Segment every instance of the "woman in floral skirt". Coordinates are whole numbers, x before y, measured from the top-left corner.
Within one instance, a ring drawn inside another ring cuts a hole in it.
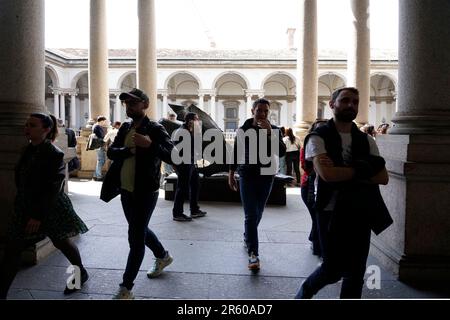
[[[25,135],[29,141],[16,166],[15,177],[17,192],[14,205],[14,213],[8,234],[3,261],[0,267],[0,299],[6,299],[8,291],[17,273],[20,266],[22,251],[32,244],[48,236],[55,247],[61,251],[73,266],[77,266],[80,271],[80,284],[86,282],[89,276],[82,263],[80,254],[77,247],[70,238],[79,234],[87,232],[88,228],[74,211],[71,201],[64,192],[65,165],[63,159],[64,153],[52,143],[55,139],[58,131],[55,117],[42,113],[32,113],[25,123]],[[64,293],[69,294],[79,290],[78,286],[71,285],[65,287]]]

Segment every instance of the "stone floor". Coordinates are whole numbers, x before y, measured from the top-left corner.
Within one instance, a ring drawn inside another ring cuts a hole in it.
[[[146,272],[153,262],[151,251],[147,252],[135,285],[134,292],[137,298],[148,299],[291,299],[304,279],[316,268],[320,261],[312,255],[307,237],[310,229],[309,215],[301,200],[298,188],[288,188],[287,207],[269,206],[265,212],[259,228],[261,265],[262,269],[256,276],[247,270],[247,255],[242,243],[243,223],[243,210],[239,203],[201,203],[202,209],[208,212],[207,216],[190,222],[176,222],[172,220],[171,211],[173,202],[164,200],[163,190],[151,220],[150,225],[174,258],[173,262],[159,278],[147,279]],[[91,230],[76,240],[84,262],[91,276],[80,292],[67,297],[62,294],[66,279],[70,275],[65,272],[69,264],[61,253],[55,252],[38,265],[21,270],[14,282],[8,299],[110,299],[118,287],[128,254],[127,227],[118,197],[107,204],[98,199],[101,183],[87,180],[71,180],[69,184],[70,196],[76,210]],[[379,289],[364,287],[363,298],[369,299],[442,298],[450,296],[443,293],[419,290],[397,281],[395,276],[381,268],[381,280]],[[334,299],[339,297],[340,282],[324,288],[315,298]],[[377,266],[377,261],[369,256],[368,266]]]

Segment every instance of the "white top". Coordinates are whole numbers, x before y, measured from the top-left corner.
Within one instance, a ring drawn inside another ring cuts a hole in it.
[[[323,139],[320,136],[314,135],[309,138],[306,146],[305,153],[305,159],[309,161],[313,161],[313,158],[321,154],[326,154],[325,143]],[[351,144],[352,140],[351,133],[339,133],[341,137],[342,145],[342,155],[345,165],[350,164],[352,159],[351,148]],[[375,141],[371,136],[367,135],[368,140],[370,149],[370,154],[375,156],[379,156],[379,151]],[[326,211],[330,211],[333,210],[336,203],[337,197],[337,191],[335,191],[327,206],[323,209]],[[315,185],[315,195],[317,194],[318,176],[316,174]]]
[[[108,143],[109,139],[111,141],[111,145],[113,143],[116,136],[117,136],[118,130],[119,129],[113,128],[112,129],[108,131],[103,140],[104,140],[104,142]]]
[[[285,143],[286,147],[286,152],[292,152],[300,150],[301,146],[301,142],[299,138],[295,136],[295,140],[292,144],[288,136],[284,136],[286,137],[283,137],[283,142]]]

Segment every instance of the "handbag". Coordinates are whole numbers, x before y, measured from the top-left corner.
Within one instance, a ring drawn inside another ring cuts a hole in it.
[[[88,138],[88,139],[86,147],[86,151],[95,150],[101,148],[105,143],[103,140],[103,139],[98,138],[96,134],[95,133],[91,133]]]

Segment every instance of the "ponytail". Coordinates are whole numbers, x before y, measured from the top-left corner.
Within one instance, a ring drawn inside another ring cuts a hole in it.
[[[48,115],[44,113],[33,113],[29,116],[34,117],[40,119],[44,128],[50,128],[50,132],[47,134],[46,139],[48,139],[54,142],[58,134],[57,121],[54,115],[50,114],[51,115]]]
[[[50,132],[47,135],[46,139],[48,139],[53,142],[54,142],[58,134],[58,130],[57,121],[55,116],[51,114],[49,114],[49,116],[51,119],[53,123],[53,127],[52,125]]]

